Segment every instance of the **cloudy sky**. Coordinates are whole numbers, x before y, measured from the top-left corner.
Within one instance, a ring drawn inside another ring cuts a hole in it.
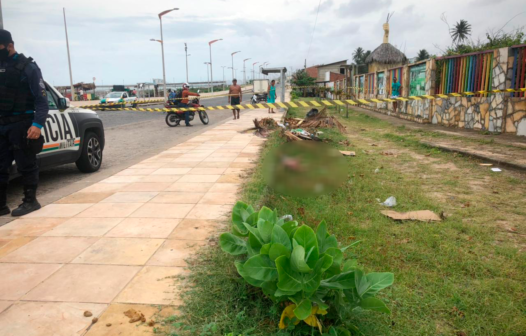
[[[234,67],[238,68],[237,77],[242,78],[243,59],[252,58],[246,64],[251,73],[252,62],[270,62],[270,66],[284,66],[295,69],[302,66],[306,58],[308,65],[351,59],[353,50],[360,46],[372,50],[382,42],[382,25],[388,13],[392,11],[390,42],[404,51],[408,57],[414,57],[419,49],[426,49],[432,54],[441,54],[437,46],[444,48],[450,43],[447,27],[439,18],[444,11],[451,25],[463,18],[473,25],[473,38],[484,38],[488,30],[501,28],[506,22],[518,14],[505,28],[511,29],[526,21],[524,0],[321,0],[318,21],[313,35],[314,24],[319,0],[199,0],[187,1],[165,0],[2,0],[4,28],[11,31],[18,51],[31,56],[37,61],[47,81],[56,85],[69,85],[69,79],[62,7],[66,9],[74,82],[91,82],[94,76],[97,84],[129,84],[148,81],[162,77],[161,48],[158,42],[149,42],[150,38],[160,39],[158,12],[177,6],[181,9],[163,17],[163,30],[165,43],[166,75],[168,82],[185,80],[185,63],[184,42],[188,43],[190,81],[206,81],[207,75],[205,62],[209,61],[208,41],[220,38],[225,40],[213,44],[214,79],[223,79],[223,66],[231,66],[231,52],[241,50],[235,57]],[[225,78],[230,81],[232,71],[225,69]]]

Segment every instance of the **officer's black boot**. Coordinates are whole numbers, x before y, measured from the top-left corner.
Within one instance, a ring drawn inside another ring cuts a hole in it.
[[[36,194],[37,186],[35,185],[28,185],[24,187],[24,194],[23,203],[16,209],[12,211],[12,216],[18,217],[19,216],[23,216],[37,210],[41,208],[41,206],[36,198]]]
[[[7,183],[0,183],[0,216],[8,215],[11,212],[8,206],[7,205]]]

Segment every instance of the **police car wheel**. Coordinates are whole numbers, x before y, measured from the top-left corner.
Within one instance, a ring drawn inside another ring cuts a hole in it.
[[[88,173],[98,171],[101,165],[102,161],[102,149],[99,136],[96,134],[91,132],[87,132],[84,138],[81,151],[81,155],[76,162],[77,167],[81,172]]]

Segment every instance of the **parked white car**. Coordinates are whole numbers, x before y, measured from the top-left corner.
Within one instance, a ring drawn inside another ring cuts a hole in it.
[[[127,92],[123,91],[121,92],[111,92],[106,95],[101,101],[100,103],[103,104],[118,104],[122,105],[119,107],[124,107],[128,104],[129,104],[133,107],[137,107],[137,97],[131,95]]]

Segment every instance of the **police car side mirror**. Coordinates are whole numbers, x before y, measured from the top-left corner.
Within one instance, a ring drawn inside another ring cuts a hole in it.
[[[69,108],[70,104],[68,99],[66,98],[59,98],[58,107],[59,110],[64,110],[68,108]]]

